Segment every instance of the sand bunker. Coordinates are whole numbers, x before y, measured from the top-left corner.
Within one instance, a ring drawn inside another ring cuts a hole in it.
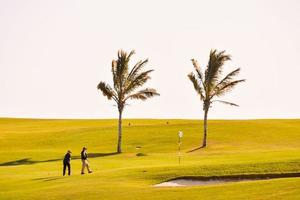
[[[202,181],[190,179],[175,179],[177,180],[173,180],[165,182],[155,185],[155,187],[172,187],[189,186],[207,185],[212,185],[217,184],[224,183],[227,181],[218,180],[214,180]]]
[[[258,174],[242,175],[224,176],[216,177],[218,176],[210,177],[183,177],[160,183],[161,184],[154,185],[154,187],[172,187],[193,186],[214,185],[221,184],[235,182],[250,181],[261,180],[265,180],[277,178],[299,177],[300,177],[300,173],[286,173],[284,174]]]

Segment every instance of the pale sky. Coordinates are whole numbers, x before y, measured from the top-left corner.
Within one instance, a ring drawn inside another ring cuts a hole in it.
[[[299,91],[300,57],[300,0],[251,0],[247,1],[233,0],[206,1],[194,0],[170,1],[154,0],[149,1],[137,0],[82,1],[68,0],[30,1],[0,0],[0,117],[67,118],[117,118],[117,110],[112,101],[108,101],[95,87],[102,80],[112,84],[111,71],[111,61],[116,57],[118,49],[135,50],[137,54],[133,57],[132,64],[141,59],[150,58],[146,69],[154,69],[151,80],[146,86],[156,88],[162,96],[145,101],[131,101],[124,112],[124,118],[192,118],[199,119],[203,117],[202,104],[186,75],[193,70],[190,58],[196,58],[202,68],[206,66],[210,49],[226,50],[233,58],[225,67],[225,72],[241,67],[240,78],[246,78],[247,82],[242,84],[221,99],[237,103],[241,107],[232,107],[215,103],[209,113],[210,118],[238,119],[259,118],[300,118],[300,96]]]

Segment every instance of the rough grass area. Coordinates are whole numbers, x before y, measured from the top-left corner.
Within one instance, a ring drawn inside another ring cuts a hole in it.
[[[54,200],[77,199],[161,199],[260,199],[300,199],[300,178],[288,178],[231,183],[212,186],[201,186],[178,188],[153,188],[154,184],[179,177],[201,177],[224,176],[294,173],[300,173],[300,120],[209,120],[208,148],[186,153],[199,147],[202,137],[202,122],[195,120],[124,120],[124,131],[123,154],[116,154],[117,120],[49,120],[9,119],[1,118],[0,123],[0,200],[17,199],[35,200],[44,199]],[[79,157],[82,146],[87,145],[93,174],[80,175],[81,162]],[[72,169],[72,177],[62,177],[62,157],[69,148],[73,152]],[[181,165],[178,164],[177,151],[177,132],[180,130],[184,132]],[[136,146],[142,147],[137,151]]]

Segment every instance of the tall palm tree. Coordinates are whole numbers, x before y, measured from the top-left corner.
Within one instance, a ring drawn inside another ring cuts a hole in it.
[[[238,84],[245,81],[245,79],[238,80],[234,80],[234,77],[238,75],[240,71],[240,67],[234,70],[222,78],[221,78],[223,67],[226,61],[231,60],[231,56],[227,54],[223,51],[218,52],[217,50],[211,50],[210,53],[208,64],[205,70],[204,75],[200,67],[195,59],[191,60],[196,72],[196,73],[191,72],[188,77],[193,84],[194,88],[199,95],[200,99],[203,103],[204,119],[204,134],[203,138],[202,147],[207,147],[207,120],[208,112],[210,107],[213,102],[218,102],[226,104],[233,106],[238,106],[237,104],[217,99],[214,98],[220,97],[230,91]]]
[[[97,88],[102,91],[103,95],[107,97],[109,101],[110,100],[114,100],[116,102],[119,114],[118,129],[118,139],[117,152],[120,153],[122,152],[121,146],[122,140],[122,114],[126,105],[126,102],[130,99],[136,99],[145,100],[154,96],[160,95],[156,90],[151,88],[147,88],[136,91],[139,87],[144,85],[151,77],[149,75],[153,70],[141,71],[148,62],[148,59],[137,62],[129,72],[129,63],[131,56],[136,52],[132,51],[128,54],[122,50],[118,51],[118,56],[117,60],[112,60],[112,67],[113,87],[102,81],[98,84]]]

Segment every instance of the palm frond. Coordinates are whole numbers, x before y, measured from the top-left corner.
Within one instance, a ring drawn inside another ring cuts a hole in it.
[[[190,79],[193,84],[194,88],[198,94],[199,94],[201,99],[204,100],[205,98],[203,89],[199,80],[198,80],[193,72],[192,71],[189,75],[188,73],[188,78]]]
[[[139,87],[143,85],[150,79],[152,78],[149,75],[150,73],[154,71],[155,70],[149,70],[142,72],[138,74],[134,77],[131,77],[135,79],[129,80],[128,81],[126,84],[127,85],[125,89],[124,88],[124,93],[127,94],[131,93],[132,92],[138,88]]]
[[[218,85],[220,85],[225,82],[232,81],[232,79],[240,73],[240,68],[238,68],[234,70],[228,74],[220,81]]]
[[[208,93],[209,93],[213,90],[211,89],[218,83],[216,83],[218,79],[219,79],[222,72],[223,64],[224,66],[225,62],[231,59],[230,55],[225,54],[225,51],[216,52],[218,51],[216,50],[211,50],[210,54],[209,59],[208,65],[205,71],[205,84],[207,88]]]
[[[123,50],[119,50],[118,53],[118,58],[116,62],[116,76],[118,81],[117,82],[119,83],[115,84],[119,87],[119,90],[122,90],[126,79],[128,75],[128,72],[130,57],[136,52],[132,51],[128,54],[124,51]]]
[[[217,90],[216,90],[212,96],[213,98],[213,96],[217,96],[219,97],[230,91],[238,84],[242,82],[243,82],[247,81],[244,79],[240,79],[242,80],[237,80],[230,82],[227,84],[221,87]]]
[[[148,59],[144,60],[141,60],[134,65],[134,66],[128,75],[126,82],[126,86],[128,86],[137,76],[143,68],[148,62]]]
[[[121,90],[120,89],[120,83],[117,71],[117,62],[118,61],[114,60],[112,62],[112,71],[111,69],[113,77],[114,89],[117,91]]]
[[[115,93],[111,87],[107,84],[106,83],[101,81],[97,86],[97,89],[101,90],[104,96],[106,96],[109,100],[114,99],[117,103],[117,97]]]
[[[145,100],[152,97],[161,95],[154,89],[150,88],[146,88],[146,89],[141,90],[135,93],[130,95],[125,98],[124,102],[129,99],[136,99]]]
[[[129,62],[131,57],[131,56],[135,54],[135,51],[133,50],[128,54],[127,58],[127,62]]]
[[[220,81],[219,82],[214,88],[214,91],[217,91],[224,86],[228,84],[232,81],[234,77],[238,75],[240,71],[240,68],[238,68],[234,70],[228,74]]]
[[[241,68],[238,68],[229,73],[223,78],[221,79],[223,65],[224,65],[226,61],[231,60],[231,56],[224,51],[218,51],[214,49],[210,51],[208,64],[204,72],[204,77],[199,65],[195,59],[192,59],[192,63],[197,73],[193,73],[188,74],[188,78],[190,79],[193,84],[194,88],[199,95],[204,104],[204,107],[209,108],[209,105],[212,101],[215,96],[219,97],[223,95],[227,92],[231,90],[238,84],[245,81],[245,79],[237,80],[233,80],[235,76],[239,74]]]
[[[225,101],[221,100],[214,100],[211,102],[218,102],[229,105],[234,106],[239,106],[237,104]]]
[[[203,86],[204,87],[205,87],[204,82],[205,81],[203,75],[203,74],[199,65],[197,61],[198,60],[192,59],[191,60],[194,67],[201,82]]]
[[[131,56],[136,52],[132,51],[128,53],[122,50],[119,50],[117,55],[117,59],[112,61],[112,68],[111,68],[113,79],[114,84],[113,90],[110,86],[104,82],[100,82],[97,87],[98,89],[102,91],[103,95],[109,99],[113,99],[116,101],[119,112],[122,112],[126,104],[126,99],[137,99],[146,100],[146,99],[154,96],[159,95],[154,89],[147,89],[141,90],[132,95],[136,89],[142,86],[151,78],[149,75],[153,70],[142,71],[143,67],[148,63],[148,59],[137,62],[134,66],[129,73],[129,64]]]

